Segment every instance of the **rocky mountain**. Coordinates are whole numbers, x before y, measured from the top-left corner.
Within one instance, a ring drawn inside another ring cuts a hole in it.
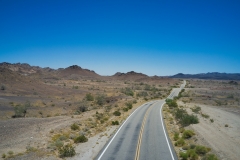
[[[134,81],[138,80],[142,80],[148,78],[150,78],[146,75],[141,73],[138,73],[133,71],[129,71],[131,72],[124,73],[118,72],[111,77],[118,79],[119,80],[136,80]]]
[[[60,78],[69,78],[88,77],[95,77],[100,76],[97,74],[93,71],[86,69],[84,69],[76,65],[71,66],[66,68],[53,69],[48,67],[44,68],[43,68],[36,66],[32,66],[26,63],[16,63],[10,64],[12,63],[2,62],[4,63],[0,63],[0,68],[3,68],[8,69],[14,72],[18,73],[22,75],[38,78],[48,79],[55,78],[53,79]]]
[[[187,78],[198,79],[208,79],[225,80],[240,80],[240,73],[226,73],[210,72],[212,73],[208,72],[210,73],[193,74],[187,74],[179,73],[175,75],[169,77],[172,78],[184,78],[189,79]]]
[[[84,69],[77,65],[74,65],[70,66],[64,69],[58,69],[58,75],[61,77],[66,77],[70,76],[73,77],[71,78],[80,76],[91,77],[98,77],[99,75],[93,71],[88,69]]]

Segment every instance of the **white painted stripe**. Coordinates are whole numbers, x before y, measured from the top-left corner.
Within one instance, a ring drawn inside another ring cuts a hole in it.
[[[161,120],[164,133],[166,139],[169,149],[172,159],[173,160],[175,160],[170,146],[166,133],[165,128],[163,123],[162,112],[162,108],[165,103],[165,101],[160,108],[160,116]]]
[[[105,152],[106,152],[107,149],[110,145],[118,133],[124,125],[135,112],[141,107],[147,104],[148,103],[144,104],[136,109],[126,120],[121,126],[118,130],[114,136],[108,144],[102,153],[99,157],[98,160],[100,160]]]

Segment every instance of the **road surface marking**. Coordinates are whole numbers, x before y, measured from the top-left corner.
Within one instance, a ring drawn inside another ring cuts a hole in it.
[[[165,103],[165,101],[160,108],[160,117],[162,124],[163,129],[166,140],[169,148],[172,159],[173,160],[175,160],[170,146],[166,133],[165,128],[163,123],[162,112],[161,113],[162,109],[162,108]]]
[[[150,106],[145,114],[142,124],[139,136],[138,141],[136,152],[135,156],[135,160],[139,160],[141,146],[142,136],[145,124],[148,114],[153,105],[152,103],[151,106]]]
[[[140,108],[145,105],[147,104],[143,104],[143,105],[139,107],[132,113],[131,114],[121,126],[118,130],[114,136],[108,144],[102,153],[99,157],[98,160],[100,160],[103,155],[107,149],[114,139],[118,133],[124,125],[135,112]]]

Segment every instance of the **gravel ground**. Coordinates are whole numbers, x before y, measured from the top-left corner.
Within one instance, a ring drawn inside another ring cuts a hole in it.
[[[25,152],[27,146],[30,146],[35,148],[42,149],[46,148],[48,139],[49,132],[53,129],[55,130],[63,128],[70,125],[76,121],[79,121],[76,119],[74,119],[70,117],[65,116],[58,116],[60,117],[44,118],[21,118],[5,120],[0,121],[0,154],[2,155],[3,153],[7,154],[8,151],[13,151],[15,155],[16,154]]]
[[[198,133],[198,141],[204,144],[204,143],[209,145],[213,150],[220,158],[222,160],[234,160],[239,159],[240,155],[240,121],[240,115],[232,112],[233,111],[226,111],[229,109],[225,108],[220,108],[212,106],[194,104],[193,104],[186,105],[192,107],[196,105],[201,107],[201,112],[210,116],[208,119],[203,117],[199,115],[198,116],[200,120],[200,123],[198,124],[191,125],[191,128],[195,130],[196,133]],[[212,124],[209,119],[213,119],[214,121]],[[228,124],[228,127],[224,126]]]

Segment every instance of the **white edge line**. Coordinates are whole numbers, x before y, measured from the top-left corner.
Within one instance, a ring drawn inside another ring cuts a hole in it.
[[[138,109],[144,105],[146,104],[144,104],[139,107],[132,113],[131,114],[125,121],[118,130],[115,134],[114,136],[105,148],[102,153],[99,157],[98,160],[100,160],[103,155],[109,146],[116,136],[121,129],[128,120]]]
[[[165,103],[166,102],[164,102],[161,107],[160,110],[160,116],[163,128],[165,137],[169,148],[172,159],[175,160],[170,146],[166,133],[165,128],[163,122],[162,114],[161,110],[162,112],[162,108]]]

